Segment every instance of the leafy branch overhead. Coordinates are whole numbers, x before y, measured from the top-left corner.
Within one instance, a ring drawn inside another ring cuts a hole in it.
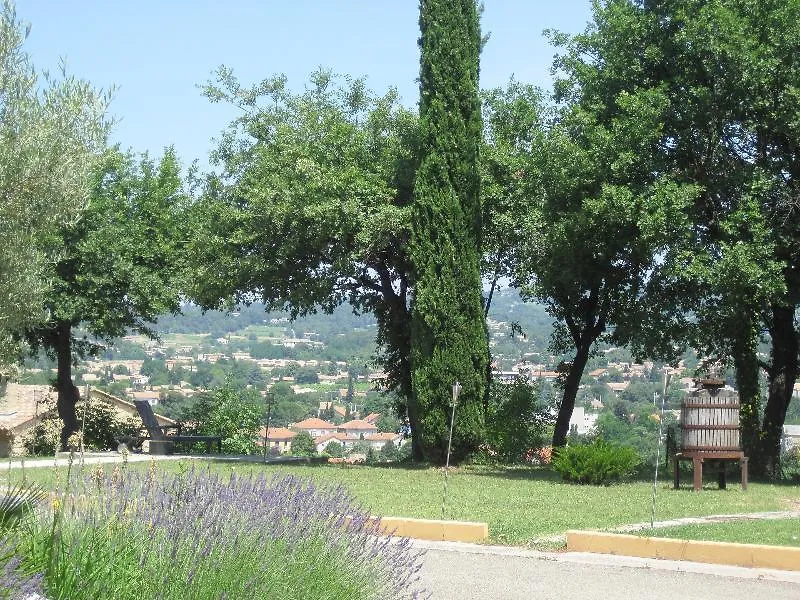
[[[343,302],[350,302],[357,310],[375,312],[379,322],[379,338],[385,346],[383,357],[394,389],[409,389],[410,375],[402,365],[406,352],[410,269],[406,248],[409,231],[409,206],[416,167],[417,117],[399,104],[395,91],[376,97],[361,81],[338,77],[324,70],[313,73],[306,91],[296,94],[287,90],[285,77],[274,77],[244,90],[229,69],[221,68],[216,82],[203,88],[210,100],[230,102],[243,111],[224,134],[212,158],[220,172],[199,182],[203,194],[193,208],[193,239],[189,255],[196,276],[191,294],[203,307],[216,308],[230,302],[264,301],[267,306],[300,315],[321,309],[329,311]]]

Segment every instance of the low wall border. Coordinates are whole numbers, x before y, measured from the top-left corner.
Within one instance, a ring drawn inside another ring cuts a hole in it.
[[[800,547],[788,547],[650,537],[643,537],[632,535],[572,530],[567,532],[567,550],[571,552],[585,552],[693,562],[795,571],[800,571]]]

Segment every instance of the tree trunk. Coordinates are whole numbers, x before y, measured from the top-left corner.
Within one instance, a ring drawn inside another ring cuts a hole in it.
[[[587,342],[582,342],[577,351],[575,358],[570,365],[567,375],[564,387],[563,395],[554,431],[552,443],[553,447],[562,447],[566,445],[566,439],[569,432],[569,425],[574,408],[576,398],[581,378],[588,361],[592,341]]]
[[[767,472],[775,473],[778,466],[781,436],[787,410],[792,397],[794,383],[798,375],[798,362],[799,342],[794,320],[794,308],[776,305],[772,306],[772,321],[770,331],[772,339],[771,363],[768,375],[768,395],[761,432],[761,457],[765,462]]]
[[[414,398],[410,398],[408,404],[408,414],[409,422],[412,432],[412,436],[411,440],[412,446],[412,458],[414,462],[422,462],[425,458],[422,440],[421,427],[417,403]]]
[[[57,323],[56,342],[57,366],[57,387],[58,391],[57,412],[63,424],[60,437],[60,447],[62,451],[68,451],[68,441],[71,435],[78,431],[78,422],[76,412],[76,403],[78,399],[78,390],[72,382],[72,363],[71,326],[69,322],[61,321]]]
[[[750,459],[750,470],[755,474],[763,472],[763,463],[759,449],[759,442],[761,399],[759,380],[759,363],[756,352],[755,339],[745,340],[734,340],[732,349],[740,407],[741,445],[745,453]]]

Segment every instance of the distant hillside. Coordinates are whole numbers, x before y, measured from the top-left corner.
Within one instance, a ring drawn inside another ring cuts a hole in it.
[[[331,314],[317,313],[291,321],[288,314],[280,312],[265,312],[263,304],[255,303],[230,313],[215,311],[203,312],[193,305],[185,305],[181,315],[165,315],[159,318],[156,329],[161,335],[176,334],[208,334],[212,340],[241,332],[249,327],[268,325],[283,329],[285,337],[301,337],[308,333],[316,334],[314,338],[335,346],[345,346],[352,352],[354,344],[360,347],[356,353],[362,356],[371,356],[374,352],[374,329],[377,323],[372,315],[354,315],[350,305],[342,305]],[[546,351],[552,329],[552,318],[547,315],[543,306],[522,302],[516,290],[505,289],[495,293],[489,316],[494,355],[516,361],[526,353]],[[512,336],[511,323],[517,323],[525,336]]]

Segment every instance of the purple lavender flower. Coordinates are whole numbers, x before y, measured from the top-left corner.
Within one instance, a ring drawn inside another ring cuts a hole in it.
[[[13,551],[13,543],[9,540],[3,540],[0,544],[0,598],[11,600],[23,600],[33,597],[43,596],[42,583],[42,573],[30,575],[25,574],[20,570],[21,560]]]
[[[253,475],[242,477],[232,474],[228,478],[192,468],[184,473],[158,477],[132,470],[114,477],[95,478],[86,483],[86,492],[94,494],[98,501],[75,509],[73,531],[91,531],[110,523],[136,532],[125,536],[144,540],[135,563],[143,571],[153,568],[152,581],[160,580],[159,598],[181,597],[182,590],[209,589],[208,598],[238,597],[235,591],[254,597],[268,597],[278,581],[291,582],[293,577],[310,579],[302,583],[308,587],[317,575],[322,580],[337,568],[344,574],[335,580],[344,587],[339,592],[324,585],[307,597],[394,598],[416,598],[424,596],[418,588],[422,553],[413,549],[409,540],[395,540],[378,534],[379,524],[341,487],[320,487],[309,480],[290,475]],[[233,576],[222,565],[242,565]]]

